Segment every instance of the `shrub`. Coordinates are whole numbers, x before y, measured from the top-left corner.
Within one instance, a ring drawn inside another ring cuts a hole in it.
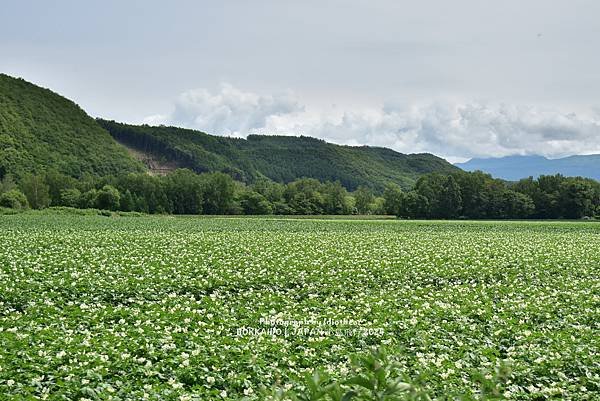
[[[3,207],[20,210],[29,208],[29,204],[27,199],[25,195],[20,191],[16,189],[12,189],[0,195],[0,206]]]
[[[120,194],[118,190],[114,187],[109,185],[105,185],[97,194],[96,201],[96,207],[100,209],[115,211],[119,209],[120,205]]]
[[[95,208],[96,204],[97,197],[98,195],[96,190],[95,189],[91,189],[80,196],[80,200],[79,205],[80,208]]]
[[[243,194],[240,203],[243,210],[244,214],[255,215],[266,215],[272,213],[272,208],[270,203],[264,196],[259,193],[252,191],[248,191]]]
[[[80,205],[81,193],[78,189],[74,188],[65,189],[60,191],[60,199],[61,205],[71,207],[77,207]]]

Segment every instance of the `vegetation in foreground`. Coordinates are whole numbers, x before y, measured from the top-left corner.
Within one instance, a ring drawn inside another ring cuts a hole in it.
[[[125,218],[22,214],[0,217],[0,393],[9,399],[130,400],[261,400],[269,396],[299,399],[336,399],[336,385],[360,399],[425,399],[485,399],[535,400],[556,399],[595,400],[600,391],[599,300],[600,226],[594,223],[350,221],[144,217]],[[398,384],[403,390],[393,397],[375,395],[368,389],[381,381]],[[384,347],[388,357],[369,357],[371,348]],[[273,332],[273,327],[288,330],[287,334]]]

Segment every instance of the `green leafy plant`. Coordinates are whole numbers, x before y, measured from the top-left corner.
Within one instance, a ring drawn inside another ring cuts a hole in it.
[[[262,394],[267,400],[278,401],[288,400],[301,401],[426,401],[450,399],[449,395],[434,398],[419,378],[412,379],[402,374],[400,366],[390,358],[384,348],[377,348],[368,353],[353,356],[351,365],[353,372],[346,377],[336,378],[318,369],[311,374],[305,375],[301,381],[288,390],[277,388],[271,390],[263,389]],[[510,375],[510,370],[506,364],[502,364],[494,370],[494,375],[476,372],[472,376],[474,382],[479,383],[481,390],[479,394],[472,397],[466,397],[462,395],[457,395],[451,398],[463,400],[469,399],[485,401],[504,400],[504,386]]]

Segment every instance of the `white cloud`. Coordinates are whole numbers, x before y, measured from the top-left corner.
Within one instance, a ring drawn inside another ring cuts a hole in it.
[[[150,124],[163,123],[194,128],[213,134],[243,136],[252,133],[307,135],[342,144],[384,146],[404,153],[429,152],[454,160],[475,157],[501,156],[519,154],[540,154],[551,157],[600,152],[600,116],[585,116],[548,109],[527,106],[446,100],[422,104],[386,104],[378,109],[345,111],[341,113],[329,111],[316,112],[307,111],[290,92],[281,95],[267,96],[241,91],[228,84],[223,84],[218,93],[214,94],[204,89],[187,91],[176,100],[174,112],[170,116],[157,115],[148,117],[145,121]]]
[[[220,135],[245,136],[252,131],[267,126],[268,119],[278,116],[303,111],[292,93],[264,96],[242,91],[229,84],[222,84],[218,93],[212,93],[205,89],[198,89],[190,90],[180,95],[176,101],[174,112],[165,120],[170,123],[200,130],[210,133]]]

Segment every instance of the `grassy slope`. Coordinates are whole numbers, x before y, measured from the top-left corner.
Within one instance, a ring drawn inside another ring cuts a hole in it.
[[[40,172],[49,168],[54,168],[63,173],[76,177],[86,173],[102,175],[131,171],[142,171],[142,165],[131,158],[123,148],[116,143],[106,131],[73,102],[47,89],[41,88],[23,80],[0,74],[0,174],[9,173],[19,176],[27,172]]]
[[[450,172],[458,169],[442,159],[430,154],[402,154],[385,148],[340,146],[310,137],[270,136],[251,135],[246,139],[220,137],[193,130],[171,127],[131,126],[110,121],[98,120],[117,140],[132,147],[168,161],[177,160],[181,167],[187,167],[197,171],[224,171],[243,181],[250,182],[262,176],[281,182],[288,182],[301,177],[309,177],[324,180],[338,180],[349,189],[354,189],[360,185],[366,185],[378,190],[383,189],[388,182],[394,182],[406,188],[411,186],[421,174],[432,172]]]

